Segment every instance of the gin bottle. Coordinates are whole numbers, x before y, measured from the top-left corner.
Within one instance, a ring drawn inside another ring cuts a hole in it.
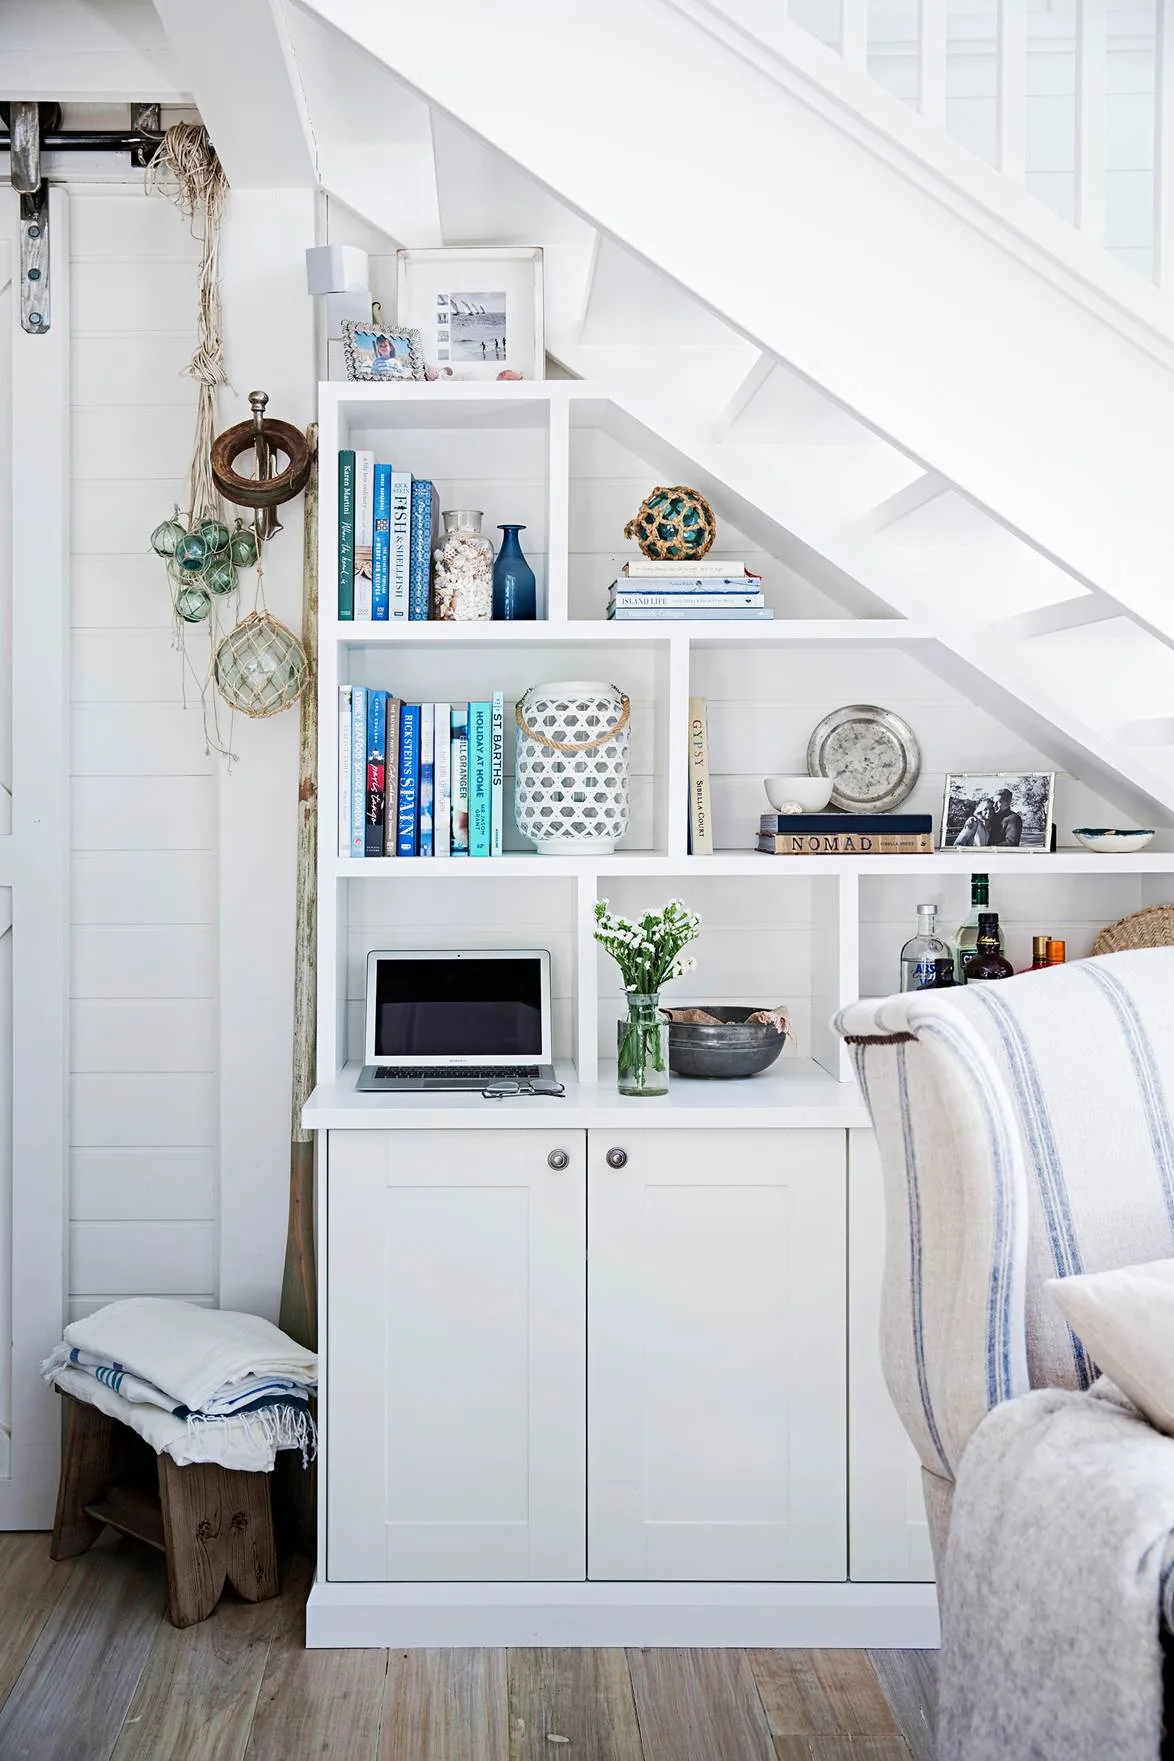
[[[958,983],[966,983],[965,963],[977,949],[979,920],[980,913],[989,911],[989,878],[986,873],[971,875],[971,913],[960,927],[954,939],[955,975]],[[1005,938],[1000,928],[998,934],[998,951],[1002,954],[1005,950]]]
[[[902,947],[900,959],[902,992],[932,987],[936,981],[935,962],[950,959],[950,951],[946,944],[936,933],[936,905],[920,903],[917,907],[918,923],[917,931]]]

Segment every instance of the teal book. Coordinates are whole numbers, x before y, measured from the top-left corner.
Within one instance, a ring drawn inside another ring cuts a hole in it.
[[[354,449],[343,449],[339,454],[338,509],[338,568],[337,615],[339,620],[351,621],[354,617],[354,570],[356,465]]]
[[[492,704],[484,700],[469,703],[469,852],[471,857],[489,857],[491,848],[491,748]]]
[[[502,856],[504,773],[504,694],[500,691],[495,691],[492,698],[491,719],[490,768],[490,855],[496,857]]]

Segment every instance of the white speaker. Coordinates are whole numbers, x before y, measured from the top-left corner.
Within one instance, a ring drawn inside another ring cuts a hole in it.
[[[366,290],[369,284],[368,254],[359,247],[344,245],[328,245],[306,249],[307,291],[313,296]]]

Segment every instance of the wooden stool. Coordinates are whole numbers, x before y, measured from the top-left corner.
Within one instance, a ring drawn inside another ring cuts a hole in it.
[[[279,1593],[268,1473],[230,1470],[210,1462],[179,1467],[166,1452],[157,1455],[136,1433],[91,1405],[66,1395],[66,1434],[50,1553],[53,1560],[71,1557],[90,1549],[106,1524],[163,1551],[167,1564],[170,1622],[180,1629],[204,1620],[215,1608],[227,1579],[245,1601],[261,1602]]]

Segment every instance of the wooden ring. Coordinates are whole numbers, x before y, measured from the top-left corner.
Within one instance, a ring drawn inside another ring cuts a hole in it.
[[[235,505],[258,509],[275,507],[291,500],[305,488],[310,473],[312,453],[304,434],[292,424],[276,419],[263,419],[259,433],[271,450],[283,453],[289,460],[286,469],[273,477],[261,480],[238,474],[233,468],[235,460],[254,447],[259,435],[253,420],[237,423],[214,440],[211,449],[211,464],[213,479],[220,494]]]

